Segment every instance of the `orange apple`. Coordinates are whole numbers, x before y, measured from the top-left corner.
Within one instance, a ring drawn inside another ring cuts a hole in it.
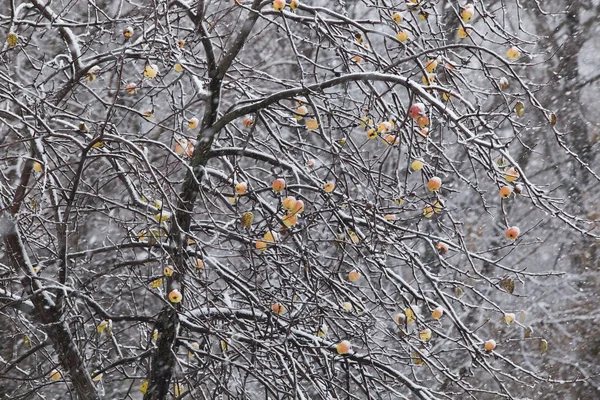
[[[467,4],[469,5],[464,6],[462,11],[461,13],[461,17],[464,22],[470,22],[474,14],[474,6],[471,4]]]
[[[257,241],[255,244],[255,248],[259,251],[265,251],[267,248],[267,243],[266,243],[263,241]]]
[[[274,303],[271,308],[274,313],[280,315],[284,314],[286,311],[286,310],[285,306],[279,303]]]
[[[447,253],[449,249],[449,247],[446,243],[440,242],[435,245],[435,246],[437,250],[440,255],[443,255]]]
[[[307,130],[311,131],[319,128],[319,125],[316,119],[312,118],[307,120],[305,125]]]
[[[421,170],[422,169],[424,165],[422,161],[418,159],[415,159],[411,164],[411,166],[412,170],[417,171]]]
[[[254,123],[254,118],[250,116],[246,116],[243,120],[242,122],[243,126],[247,128],[252,126]]]
[[[518,172],[513,168],[511,168],[506,171],[504,176],[507,181],[510,182],[516,181],[519,177],[520,176]]]
[[[434,176],[428,182],[427,187],[429,191],[435,192],[440,190],[442,183],[441,178]]]
[[[520,55],[520,52],[518,48],[514,46],[510,48],[509,48],[506,53],[506,56],[509,60],[514,61],[518,59]]]
[[[171,291],[168,296],[169,300],[173,303],[180,303],[182,300],[182,295],[179,290],[175,289]]]
[[[425,115],[425,105],[422,103],[414,103],[409,109],[408,113],[410,118],[414,119],[418,119],[420,117]]]
[[[351,344],[348,340],[344,340],[337,344],[336,349],[337,353],[341,355],[342,354],[346,354],[350,352],[351,350]]]
[[[488,352],[490,352],[496,348],[496,344],[495,340],[491,339],[488,339],[484,344],[484,349]]]
[[[134,83],[130,83],[126,85],[125,88],[126,93],[131,94],[135,94],[137,89],[137,85]]]
[[[287,196],[287,197],[283,199],[282,204],[283,209],[290,211],[293,210],[296,204],[297,200],[292,196]]]
[[[517,239],[520,234],[520,230],[518,227],[514,226],[509,228],[505,231],[505,236],[509,239],[514,241],[515,240]]]
[[[508,198],[512,194],[513,190],[510,186],[502,186],[499,192],[501,198]]]
[[[431,339],[432,333],[431,329],[427,328],[424,329],[420,331],[419,332],[419,336],[420,340],[424,341],[428,341]]]
[[[286,213],[282,218],[283,224],[287,227],[295,226],[296,225],[298,221],[297,214],[295,213]]]
[[[348,273],[348,280],[351,282],[355,282],[359,280],[361,276],[358,270],[353,270]]]
[[[195,117],[192,117],[188,122],[188,129],[194,129],[198,127],[199,119]]]
[[[281,11],[284,9],[286,4],[285,0],[274,0],[272,6],[273,4],[273,9],[276,11]]]
[[[278,193],[284,190],[286,186],[285,180],[282,178],[278,178],[274,180],[272,184],[272,189],[273,191]]]
[[[335,184],[332,182],[328,182],[326,183],[325,183],[323,188],[325,192],[329,193],[333,191],[335,188]]]
[[[397,24],[398,24],[402,23],[403,19],[402,15],[400,13],[396,12],[397,13],[392,14],[391,19]]]
[[[432,311],[432,317],[434,320],[438,320],[442,317],[444,313],[444,309],[440,306],[439,306]]]
[[[123,36],[126,38],[131,38],[133,36],[134,32],[134,31],[133,27],[129,26],[125,28],[123,32]]]
[[[400,31],[399,31],[396,36],[399,41],[403,43],[407,41],[409,37],[409,35],[408,31],[404,30]]]
[[[235,185],[235,190],[236,194],[241,195],[245,194],[247,191],[247,183],[245,182],[240,182]]]

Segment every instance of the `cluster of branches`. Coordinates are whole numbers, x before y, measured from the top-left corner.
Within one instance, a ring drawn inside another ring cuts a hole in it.
[[[598,238],[592,222],[566,211],[562,199],[552,195],[553,188],[532,178],[543,162],[522,168],[513,154],[527,145],[520,138],[526,128],[542,129],[595,181],[599,175],[565,143],[554,113],[545,108],[524,73],[535,38],[510,30],[506,19],[518,18],[516,5],[417,1],[396,3],[371,0],[349,6],[240,0],[100,5],[77,2],[62,5],[36,0],[13,7],[0,21],[6,34],[0,76],[2,172],[0,182],[2,253],[1,311],[14,345],[3,349],[0,378],[20,383],[5,389],[12,399],[46,392],[91,399],[144,394],[144,399],[233,397],[238,398],[514,398],[514,388],[552,381],[536,364],[549,345],[524,314],[525,282],[551,276],[524,256],[528,249],[545,245],[535,228],[548,217],[560,221],[578,235]]]

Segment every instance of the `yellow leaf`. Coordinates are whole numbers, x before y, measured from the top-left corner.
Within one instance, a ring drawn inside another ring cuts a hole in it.
[[[545,339],[541,339],[540,346],[540,354],[542,354],[542,355],[546,353],[548,347],[548,343]]]
[[[252,212],[244,212],[241,217],[240,219],[240,223],[242,227],[248,229],[250,228],[253,221],[254,216]]]
[[[416,315],[412,309],[412,308],[408,307],[410,308],[406,308],[404,313],[405,313],[407,320],[408,324],[413,323],[416,321]]]
[[[7,43],[8,43],[10,47],[15,47],[18,41],[18,37],[16,33],[12,32],[7,35]]]
[[[155,289],[161,286],[163,282],[162,278],[158,278],[151,282],[150,287],[151,289]]]

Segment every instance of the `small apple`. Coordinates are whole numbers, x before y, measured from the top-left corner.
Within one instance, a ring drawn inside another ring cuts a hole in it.
[[[500,77],[499,83],[500,89],[503,90],[507,89],[509,86],[509,82],[507,78],[506,77],[502,77],[501,79]]]
[[[254,118],[251,116],[246,116],[242,121],[243,126],[247,128],[251,127],[254,123]]]
[[[316,119],[312,118],[307,120],[305,125],[307,130],[311,131],[319,128],[319,125]]]
[[[424,66],[426,71],[429,73],[433,73],[437,67],[438,65],[438,61],[437,59],[433,59],[427,61]]]
[[[427,187],[429,191],[435,192],[440,190],[442,183],[441,178],[434,176],[428,182]]]
[[[403,43],[407,41],[409,39],[409,35],[408,31],[404,30],[400,31],[399,31],[396,36],[399,41]]]
[[[378,137],[378,134],[376,130],[372,128],[368,130],[367,130],[366,134],[368,139],[372,140]]]
[[[484,347],[485,351],[490,352],[496,348],[496,344],[495,340],[491,339],[489,339],[484,343]]]
[[[425,105],[422,103],[414,103],[409,109],[408,113],[410,118],[415,119],[425,115]]]
[[[311,169],[315,168],[316,164],[316,161],[313,159],[307,159],[305,163],[308,168]]]
[[[297,200],[292,196],[287,196],[287,197],[283,199],[282,204],[283,209],[290,211],[293,210],[296,204]]]
[[[386,214],[385,216],[384,214],[384,219],[388,221],[394,221],[396,220],[396,216],[392,214]]]
[[[434,211],[433,207],[429,206],[425,206],[427,207],[423,208],[423,214],[425,218],[430,218],[434,215]]]
[[[95,65],[88,70],[86,77],[89,83],[93,82],[96,78],[97,73],[100,71],[100,67],[97,65]]]
[[[515,322],[516,317],[514,313],[505,313],[504,316],[504,322],[508,325],[509,325]]]
[[[402,23],[403,19],[402,15],[400,13],[396,12],[397,13],[392,14],[391,19],[397,24],[398,24]]]
[[[514,190],[515,194],[519,195],[520,194],[521,194],[523,190],[523,186],[521,184],[517,184],[516,186],[515,184]]]
[[[279,237],[278,233],[273,231],[269,231],[264,234],[263,239],[266,243],[272,243],[278,241]]]
[[[355,282],[359,280],[361,276],[358,270],[353,270],[348,273],[348,280],[351,282]]]
[[[296,200],[291,210],[292,213],[294,214],[298,214],[302,213],[305,209],[305,206],[303,201],[301,200]]]
[[[502,186],[499,192],[501,198],[508,198],[512,194],[513,190],[510,186]]]
[[[58,381],[62,376],[60,372],[56,369],[53,369],[48,375],[49,379],[53,381]]]
[[[419,332],[419,336],[420,340],[424,341],[428,341],[431,339],[432,333],[431,329],[427,328],[424,329],[420,331]]]
[[[457,34],[460,39],[464,39],[470,36],[471,32],[471,29],[472,28],[460,26],[462,27],[459,27]]]
[[[240,182],[235,185],[235,190],[236,194],[241,195],[245,194],[247,191],[247,183],[245,182]]]
[[[509,48],[506,53],[506,56],[509,60],[514,61],[518,59],[520,55],[520,52],[518,48],[514,46],[510,48]]]
[[[285,306],[279,303],[276,303],[272,304],[271,308],[274,313],[280,315],[284,314],[286,311],[286,310]]]
[[[272,184],[272,190],[277,193],[279,193],[285,189],[286,185],[286,183],[284,179],[282,178],[278,178],[274,180]]]
[[[390,131],[393,128],[391,123],[388,121],[383,121],[378,125],[377,130],[380,133],[386,133]]]
[[[509,239],[513,241],[517,239],[520,234],[520,230],[518,227],[514,226],[509,228],[505,231],[505,236]]]
[[[475,12],[474,7],[472,4],[467,4],[469,5],[464,6],[462,11],[461,13],[461,17],[464,22],[470,22]]]
[[[432,313],[432,318],[435,320],[440,320],[444,313],[444,309],[440,306],[439,306],[433,310]]]
[[[183,39],[179,39],[177,43],[178,43],[178,47],[180,48],[184,48],[185,46],[185,41]]]
[[[257,241],[255,244],[255,246],[256,250],[261,251],[261,252],[266,250],[267,248],[267,243],[266,243],[263,241]]]
[[[336,349],[337,353],[340,354],[340,355],[349,353],[351,350],[351,344],[348,340],[344,340],[337,344]]]
[[[295,10],[299,5],[300,4],[299,0],[292,0],[289,5],[291,10]]]
[[[429,126],[430,122],[428,117],[426,116],[420,116],[416,121],[417,125],[421,128],[425,128],[425,127]]]
[[[130,83],[126,85],[125,88],[126,93],[131,94],[135,94],[137,90],[137,85],[134,83]]]
[[[332,192],[335,188],[335,184],[332,182],[328,182],[324,184],[323,189],[324,191],[328,193]]]
[[[351,311],[353,308],[352,303],[348,302],[343,302],[341,306],[342,306],[343,309],[347,311]]]
[[[385,134],[383,137],[383,139],[384,143],[388,146],[397,146],[400,142],[400,137],[393,134]]]
[[[295,120],[302,120],[307,113],[308,113],[308,109],[305,105],[301,105],[296,109],[294,117],[297,119]]]
[[[123,32],[123,36],[126,38],[131,38],[133,36],[134,32],[134,31],[133,27],[129,26],[125,28]]]
[[[513,168],[511,168],[506,171],[504,176],[507,181],[510,182],[516,181],[519,177],[520,176],[518,172]]]
[[[34,172],[39,173],[41,173],[43,170],[43,165],[39,162],[38,161],[34,161],[32,168]]]
[[[435,247],[440,255],[443,255],[447,253],[449,249],[449,247],[446,243],[440,242],[436,244]]]
[[[194,117],[192,117],[188,122],[188,129],[194,129],[198,127],[199,122],[198,118]]]
[[[283,224],[287,227],[295,226],[296,225],[298,221],[297,214],[293,213],[286,213],[282,218]]]
[[[424,165],[422,161],[418,159],[415,159],[411,164],[411,169],[415,171],[417,171],[422,170],[422,169]]]
[[[198,258],[197,260],[196,258],[195,267],[196,269],[200,269],[201,270],[205,268],[205,264],[203,260]]]
[[[274,0],[272,5],[274,10],[280,12],[284,9],[286,4],[285,0]]]
[[[182,300],[182,295],[179,290],[175,289],[171,291],[168,296],[169,300],[173,303],[180,303]]]
[[[144,77],[151,79],[155,79],[158,74],[158,68],[156,64],[152,64],[150,65],[146,65],[143,73]]]

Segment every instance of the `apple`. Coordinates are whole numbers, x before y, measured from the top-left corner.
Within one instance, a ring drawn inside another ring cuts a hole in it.
[[[319,128],[319,125],[316,119],[312,118],[310,119],[308,119],[305,124],[307,130],[311,131]]]
[[[368,127],[373,125],[373,120],[366,115],[360,118],[359,125],[364,128]]]
[[[245,182],[240,182],[235,185],[235,190],[236,194],[241,195],[245,194],[247,191],[247,183]]]
[[[518,227],[514,226],[509,228],[505,231],[505,236],[509,239],[513,241],[517,239],[520,234],[520,230]]]
[[[284,314],[286,311],[286,310],[285,306],[279,303],[276,303],[272,304],[271,308],[274,313],[280,315]]]
[[[53,381],[58,381],[62,376],[60,372],[56,369],[52,369],[48,375],[49,379]]]
[[[295,116],[296,120],[302,120],[307,113],[308,113],[308,108],[304,105],[302,105],[298,107],[295,112]]]
[[[501,198],[508,198],[512,194],[513,190],[510,186],[502,186],[499,192]]]
[[[298,222],[297,215],[296,213],[286,213],[282,218],[283,224],[287,227],[295,226],[297,223]]]
[[[158,68],[156,64],[152,64],[150,65],[146,65],[143,73],[144,77],[151,79],[155,79],[158,74]]]
[[[425,127],[429,126],[430,122],[428,117],[426,116],[420,116],[416,121],[417,125],[421,128],[425,128]]]
[[[467,4],[469,5],[464,6],[462,11],[461,13],[461,17],[464,22],[470,22],[474,14],[474,6],[471,4]]]
[[[391,19],[397,24],[398,24],[402,23],[403,19],[402,15],[400,13],[396,12],[397,13],[392,14]]]
[[[300,3],[299,0],[292,0],[289,5],[290,7],[290,9],[294,10],[298,7]]]
[[[286,183],[284,179],[282,178],[278,178],[274,180],[272,184],[272,190],[277,193],[279,193],[285,189],[286,185]]]
[[[377,138],[378,134],[376,130],[372,128],[368,130],[367,130],[366,134],[368,139],[373,140],[373,139]]]
[[[460,39],[464,39],[471,35],[471,29],[472,28],[460,26],[462,27],[459,27],[457,34]]]
[[[513,168],[511,168],[506,171],[504,176],[507,181],[510,182],[516,181],[519,177],[520,176],[518,172]]]
[[[257,241],[255,244],[255,248],[259,251],[265,251],[267,248],[267,243],[266,243],[263,241]]]
[[[95,65],[88,70],[86,78],[87,78],[88,82],[93,82],[96,78],[97,73],[100,71],[100,67],[96,65]]]
[[[437,59],[433,59],[427,61],[424,66],[426,71],[429,73],[433,73],[437,67],[438,65],[438,61]]]
[[[34,172],[39,173],[41,173],[43,170],[43,165],[39,162],[38,161],[34,161],[32,168]]]
[[[305,210],[305,206],[303,201],[301,200],[297,200],[294,205],[294,206],[291,211],[295,214],[299,214],[303,212]]]
[[[323,187],[324,191],[328,193],[332,192],[335,188],[335,184],[332,182],[326,182]]]
[[[382,122],[378,125],[377,130],[380,133],[386,133],[392,129],[393,128],[391,123],[389,121],[386,121]]]
[[[404,30],[400,31],[399,31],[396,36],[399,41],[403,43],[407,41],[409,37],[409,35],[408,31]]]
[[[520,194],[521,194],[523,190],[523,186],[521,184],[517,184],[516,186],[515,184],[514,190],[515,194],[519,195]]]
[[[343,302],[341,306],[342,306],[343,309],[347,311],[351,311],[353,308],[352,303],[348,302]]]
[[[251,116],[246,116],[243,120],[242,122],[243,126],[247,128],[251,127],[254,123],[254,118]]]
[[[310,169],[314,168],[316,165],[316,161],[313,159],[307,159],[305,165]]]
[[[484,347],[485,351],[490,352],[496,348],[496,344],[495,340],[491,339],[489,339],[484,343]]]
[[[449,247],[446,243],[440,242],[435,245],[435,246],[437,250],[440,255],[443,255],[447,253],[449,249]]]
[[[328,333],[328,329],[327,325],[323,324],[319,329],[318,333],[317,331],[317,336],[320,338],[324,338],[327,334]]]
[[[507,89],[509,86],[510,85],[508,80],[506,77],[502,77],[501,79],[500,77],[499,83],[500,89],[503,90]]]
[[[286,2],[283,0],[274,0],[272,5],[274,10],[279,12],[283,10],[285,8]]]
[[[135,94],[137,90],[137,85],[134,83],[130,83],[126,85],[125,88],[126,93],[131,94]]]
[[[383,136],[384,142],[387,146],[397,146],[400,142],[400,137],[393,134],[387,134]]]
[[[199,122],[198,118],[194,117],[192,117],[188,122],[188,129],[193,129],[197,128]]]
[[[509,48],[506,53],[506,57],[510,60],[513,61],[518,59],[520,55],[520,51],[519,50],[516,46],[513,46]]]
[[[388,221],[392,221],[396,220],[396,216],[392,214],[386,214],[385,216],[384,214],[384,219]]]
[[[346,354],[350,352],[351,348],[351,344],[348,340],[344,340],[337,344],[336,349],[337,353],[341,355],[342,354]]]
[[[422,169],[424,165],[422,161],[418,159],[415,159],[411,164],[411,166],[412,170],[417,171],[421,170]]]
[[[351,282],[355,282],[359,280],[361,276],[358,270],[353,270],[348,273],[348,280]]]
[[[434,320],[438,320],[442,317],[444,313],[444,309],[440,306],[439,306],[433,310],[431,315]]]
[[[430,218],[434,215],[434,211],[433,207],[429,206],[427,206],[423,208],[423,214],[425,217],[426,218]]]
[[[272,243],[278,241],[279,237],[278,233],[273,231],[269,231],[264,234],[263,239],[266,243]]]
[[[505,313],[504,316],[504,322],[508,325],[509,325],[515,322],[516,317],[514,313]]]
[[[182,295],[179,290],[175,289],[171,291],[168,296],[169,300],[173,303],[180,303],[182,300]]]
[[[134,31],[133,27],[129,26],[125,28],[123,32],[123,36],[126,38],[131,38],[133,36],[134,32]]]
[[[425,342],[430,340],[432,335],[432,333],[431,329],[427,328],[423,329],[424,330],[419,331],[419,336],[420,340],[425,341]]]
[[[292,196],[287,196],[287,197],[283,199],[282,204],[283,209],[290,211],[293,210],[296,204],[296,199]]]
[[[408,113],[410,118],[415,119],[425,115],[425,105],[422,103],[414,103],[409,109]]]
[[[434,192],[439,191],[440,187],[441,189],[442,182],[440,177],[434,176],[428,182],[427,186],[428,190]]]
[[[184,48],[185,44],[185,41],[183,39],[179,39],[178,42],[178,47],[180,48]]]
[[[200,269],[200,270],[205,268],[205,264],[203,260],[198,258],[199,259],[196,259],[195,265],[196,269]]]

